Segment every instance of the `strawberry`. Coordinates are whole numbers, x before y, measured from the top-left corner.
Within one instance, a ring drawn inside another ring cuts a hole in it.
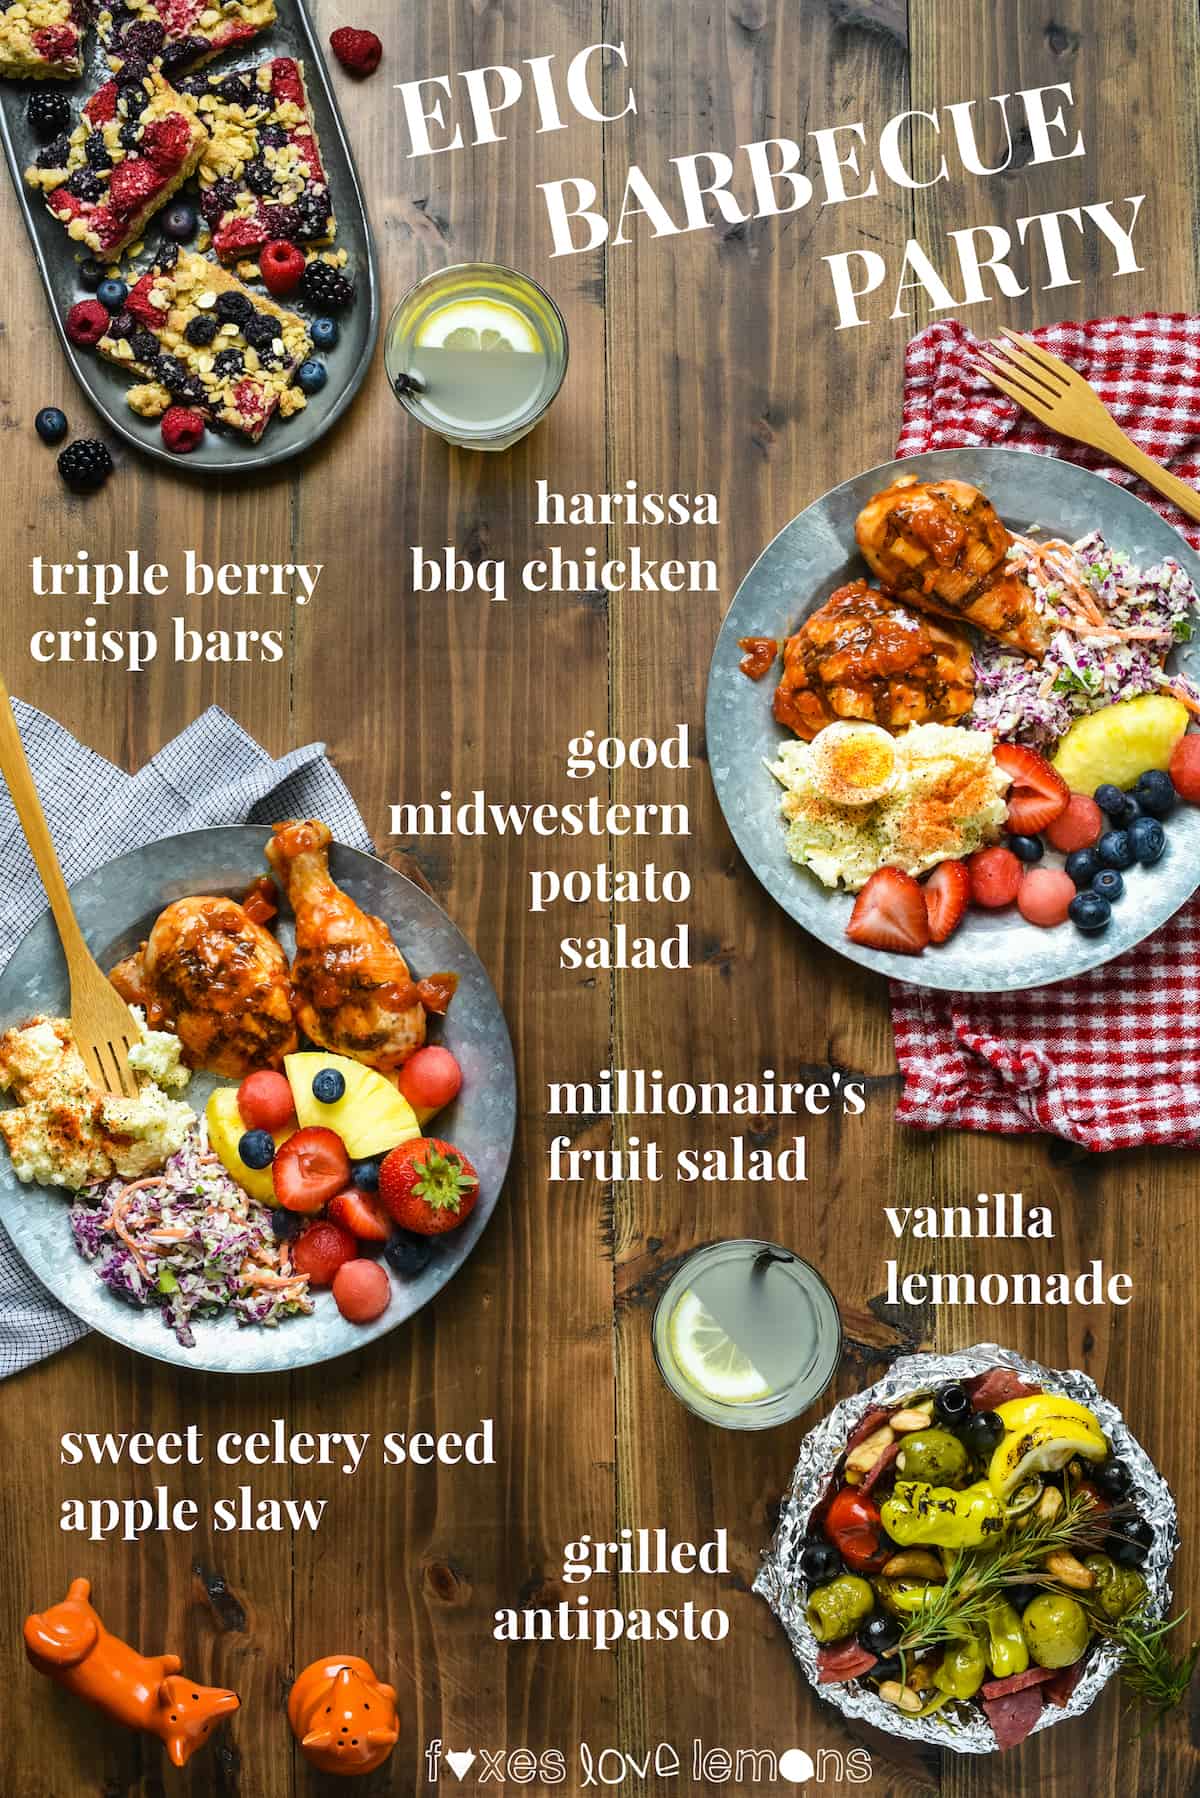
[[[1070,800],[1070,791],[1063,779],[1042,756],[1022,745],[998,744],[993,752],[996,763],[1011,779],[1007,828],[1011,834],[1037,836],[1063,814]]]
[[[469,1216],[477,1202],[479,1181],[475,1170],[467,1158],[441,1138],[423,1137],[408,1142],[391,1151],[381,1166],[379,1180],[379,1197],[396,1223],[403,1229],[425,1236],[441,1234],[459,1227]]]
[[[297,1239],[292,1252],[293,1265],[298,1272],[304,1274],[314,1286],[330,1286],[342,1265],[356,1258],[357,1246],[354,1238],[349,1232],[330,1222],[322,1220],[309,1225]]]
[[[286,1209],[307,1214],[317,1214],[325,1204],[350,1183],[350,1164],[342,1139],[328,1128],[316,1126],[300,1130],[278,1147],[272,1167],[274,1189],[279,1205]]]
[[[306,259],[303,251],[285,240],[279,239],[266,244],[260,254],[259,263],[262,280],[273,296],[282,297],[294,291],[303,277],[306,267]]]
[[[931,941],[936,944],[945,943],[958,927],[967,909],[970,896],[970,877],[966,864],[956,860],[948,860],[939,865],[924,885],[924,891]]]
[[[924,891],[910,875],[892,867],[884,867],[873,874],[858,896],[845,933],[850,939],[867,947],[903,954],[920,954],[930,943],[930,927]]]
[[[327,1208],[327,1217],[361,1241],[386,1243],[392,1234],[392,1227],[389,1219],[373,1196],[352,1186],[330,1199]]]
[[[383,47],[380,38],[371,31],[348,26],[336,29],[331,35],[330,44],[339,62],[352,74],[363,76],[373,73],[381,61]]]

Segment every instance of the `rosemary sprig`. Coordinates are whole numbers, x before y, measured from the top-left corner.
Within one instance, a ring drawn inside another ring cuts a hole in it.
[[[1104,1633],[1122,1652],[1121,1679],[1133,1698],[1152,1712],[1148,1728],[1159,1722],[1187,1696],[1200,1655],[1200,1641],[1196,1641],[1177,1658],[1166,1638],[1185,1621],[1188,1613],[1170,1621],[1155,1621],[1141,1609],[1105,1628]]]

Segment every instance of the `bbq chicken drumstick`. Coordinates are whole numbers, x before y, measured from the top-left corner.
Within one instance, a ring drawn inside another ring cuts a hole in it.
[[[315,1044],[367,1064],[385,1073],[398,1069],[425,1041],[427,1009],[444,1010],[454,984],[452,976],[439,976],[417,983],[383,921],[368,915],[334,882],[327,862],[332,833],[322,822],[312,820],[277,823],[266,856],[295,913],[296,952],[292,970],[300,1028]]]

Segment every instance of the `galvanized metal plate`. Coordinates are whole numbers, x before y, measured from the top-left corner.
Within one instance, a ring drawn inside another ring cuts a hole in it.
[[[77,349],[66,336],[64,321],[70,306],[86,295],[78,280],[78,264],[89,254],[46,209],[43,195],[25,185],[23,170],[33,162],[39,147],[26,121],[26,100],[37,87],[63,88],[76,112],[110,73],[93,27],[85,39],[85,74],[75,83],[0,82],[0,136],[56,329],[75,377],[112,430],[136,448],[186,474],[254,473],[299,455],[314,445],[344,412],[367,374],[378,333],[380,308],[375,247],[355,163],[325,67],[323,53],[302,0],[279,0],[279,20],[258,37],[204,66],[207,70],[231,72],[283,54],[303,62],[310,102],[337,221],[336,246],[348,251],[347,271],[357,286],[354,304],[338,318],[342,332],[337,347],[319,355],[328,368],[328,384],[291,420],[272,419],[258,444],[209,431],[191,455],[172,455],[163,444],[158,420],[141,420],[125,402],[131,380],[93,351]],[[146,228],[144,253],[122,263],[133,279],[151,265],[162,241],[157,215]],[[178,197],[194,197],[192,183]]]
[[[877,951],[854,944],[844,935],[854,898],[830,891],[788,858],[779,810],[780,787],[764,766],[791,735],[772,718],[772,681],[752,682],[740,671],[739,638],[788,636],[841,585],[867,572],[855,544],[854,521],[866,501],[903,472],[934,478],[957,475],[985,492],[1009,527],[1021,531],[1037,524],[1072,541],[1098,528],[1112,548],[1128,553],[1140,568],[1174,556],[1200,590],[1200,561],[1174,529],[1140,499],[1100,476],[1057,458],[997,447],[979,447],[921,455],[871,469],[827,493],[788,524],[762,554],[738,589],[719,636],[710,667],[706,711],[707,753],[719,803],[739,850],[762,885],[794,920],[834,951],[866,967],[916,986],[975,992],[1022,991],[1073,977],[1129,951],[1175,914],[1200,884],[1200,809],[1182,806],[1168,822],[1168,849],[1154,869],[1135,868],[1125,875],[1126,892],[1103,936],[1085,936],[1068,923],[1050,931],[1026,924],[1014,908],[992,913],[973,911],[950,941],[914,957]],[[1179,647],[1171,665],[1200,679],[1200,642]]]
[[[445,970],[459,974],[459,990],[434,1035],[454,1053],[463,1070],[463,1089],[435,1126],[471,1159],[480,1176],[480,1200],[465,1225],[440,1240],[430,1265],[414,1280],[392,1275],[392,1303],[376,1322],[360,1327],[343,1320],[329,1292],[317,1293],[314,1315],[289,1319],[274,1329],[240,1325],[230,1316],[195,1323],[195,1348],[182,1348],[158,1310],[140,1310],[113,1295],[74,1249],[64,1192],[18,1182],[7,1155],[0,1151],[0,1219],[29,1268],[56,1298],[90,1326],[139,1353],[194,1369],[231,1373],[279,1372],[335,1358],[397,1328],[437,1295],[467,1260],[495,1207],[507,1172],[516,1120],[515,1073],[510,1039],[498,999],[479,959],[454,923],[421,889],[373,856],[337,845],[330,860],[334,878],[366,911],[385,920],[417,976]],[[82,929],[101,967],[108,968],[143,941],[163,906],[195,893],[239,896],[266,867],[263,851],[271,832],[260,826],[211,828],[160,840],[110,862],[71,890]],[[67,972],[49,912],[26,935],[0,979],[0,1031],[36,1014],[65,1015],[70,1011]],[[185,1097],[200,1112],[217,1080],[196,1074]],[[278,935],[290,953],[294,943],[286,913]]]

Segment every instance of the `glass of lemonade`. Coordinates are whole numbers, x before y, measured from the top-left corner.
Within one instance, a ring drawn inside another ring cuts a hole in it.
[[[569,351],[566,325],[554,301],[530,278],[500,265],[471,263],[436,271],[413,288],[393,311],[386,334],[385,361],[389,382],[403,405],[415,417],[457,447],[493,451],[508,449],[537,425],[557,395],[567,372]]]
[[[809,1264],[777,1245],[755,1240],[734,1240],[709,1245],[690,1257],[676,1272],[658,1302],[653,1321],[653,1352],[664,1381],[680,1401],[702,1419],[729,1429],[750,1430],[770,1428],[795,1418],[821,1396],[835,1373],[841,1357],[842,1331],[839,1312],[827,1284]]]

